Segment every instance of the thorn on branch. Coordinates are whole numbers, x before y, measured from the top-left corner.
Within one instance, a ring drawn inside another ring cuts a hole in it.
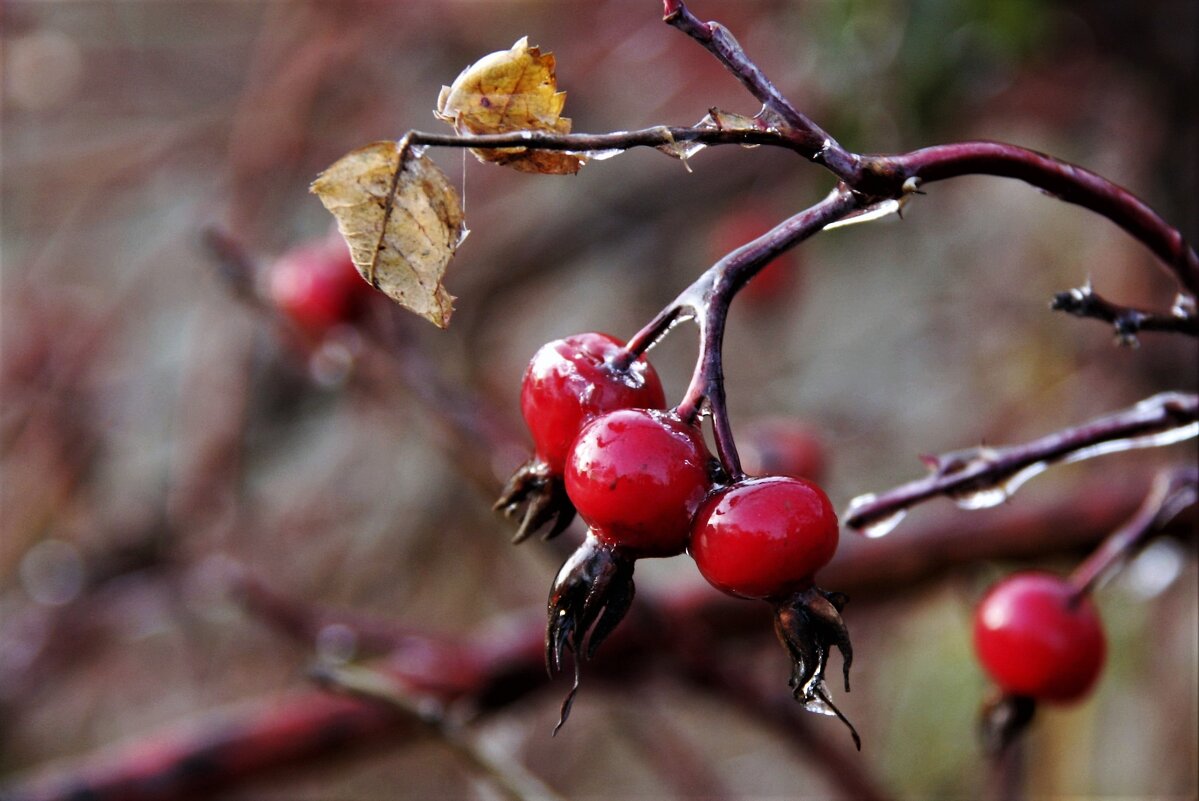
[[[1137,336],[1140,331],[1164,331],[1199,336],[1199,318],[1188,311],[1182,294],[1176,302],[1169,317],[1115,303],[1104,298],[1095,292],[1089,282],[1080,287],[1055,294],[1050,305],[1053,310],[1066,312],[1078,317],[1098,319],[1113,324],[1118,341],[1121,345],[1134,347],[1139,344]]]

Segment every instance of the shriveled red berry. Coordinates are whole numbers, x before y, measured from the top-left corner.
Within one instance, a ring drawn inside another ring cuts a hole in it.
[[[351,320],[373,289],[359,275],[351,260],[344,242],[323,240],[317,243],[300,246],[284,254],[270,266],[268,274],[268,293],[271,300],[280,311],[300,326],[314,333],[321,333],[337,324]]]
[[[529,363],[522,382],[521,403],[522,414],[532,435],[538,456],[548,464],[551,473],[561,476],[572,443],[584,425],[599,414],[623,408],[661,409],[665,407],[665,396],[658,376],[643,355],[624,366],[628,355],[621,341],[603,333],[583,333],[550,342],[540,348]]]
[[[689,549],[701,573],[710,583],[729,594],[751,598],[777,598],[810,586],[815,573],[829,561],[835,553],[839,538],[836,514],[827,496],[816,484],[804,479],[776,476],[744,480],[710,497],[696,513]]]
[[[1080,699],[1092,688],[1105,662],[1106,642],[1098,612],[1089,597],[1076,597],[1073,587],[1063,578],[1045,572],[1024,572],[1012,575],[991,588],[977,607],[974,618],[974,646],[982,666],[1001,689],[1007,693],[1046,701],[1067,702]]]
[[[600,416],[583,428],[573,446],[566,468],[565,479],[567,494],[599,540],[643,556],[663,556],[681,553],[685,547],[692,517],[708,491],[708,453],[699,430],[670,413],[643,409],[624,409]]]

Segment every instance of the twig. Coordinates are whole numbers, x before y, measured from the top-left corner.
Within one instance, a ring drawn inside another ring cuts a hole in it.
[[[744,51],[726,27],[716,22],[702,22],[689,11],[681,0],[664,0],[663,21],[694,39],[717,58],[773,116],[798,152],[815,162],[824,166],[840,179],[852,185],[860,176],[860,157],[846,150],[818,125],[795,108],[778,90]]]
[[[965,508],[981,508],[1001,503],[1024,482],[1053,463],[1072,462],[1108,453],[1167,444],[1196,436],[1199,432],[1199,395],[1167,391],[1151,397],[1125,410],[1050,434],[1025,444],[998,448],[982,447],[925,458],[932,471],[927,477],[910,482],[877,495],[872,493],[854,498],[844,517],[845,524],[856,529],[866,529],[891,521],[914,505],[938,496],[956,497]]]
[[[1168,316],[1126,306],[1110,301],[1095,293],[1089,282],[1080,287],[1056,294],[1051,303],[1051,309],[1065,312],[1078,317],[1098,319],[1113,325],[1119,342],[1124,345],[1137,345],[1137,334],[1142,331],[1153,331],[1178,333],[1199,337],[1199,317],[1178,312]]]
[[[1183,511],[1199,501],[1199,467],[1189,466],[1171,471],[1164,471],[1157,476],[1150,492],[1137,512],[1122,526],[1110,535],[1095,552],[1072,572],[1069,580],[1075,589],[1075,593],[1080,596],[1092,591],[1116,565],[1126,559],[1153,537],[1157,535]]]
[[[839,186],[821,202],[781,223],[765,234],[728,254],[707,270],[628,342],[631,357],[646,351],[681,319],[694,318],[699,328],[700,346],[696,366],[678,412],[684,420],[694,421],[705,408],[712,413],[715,443],[721,462],[731,477],[741,477],[742,471],[733,438],[725,401],[722,358],[722,343],[730,303],[738,290],[779,254],[860,208],[862,201],[843,186]]]
[[[998,142],[974,141],[928,147],[898,156],[875,157],[867,169],[892,182],[914,179],[927,183],[973,174],[983,174],[1014,178],[1036,187],[1065,202],[1082,206],[1109,219],[1151,250],[1180,285],[1192,295],[1199,295],[1199,255],[1185,240],[1180,231],[1167,223],[1143,201],[1124,188],[1089,170],[1023,147]]]
[[[381,703],[415,722],[489,783],[505,797],[513,801],[531,801],[538,799],[556,801],[562,798],[514,760],[500,760],[486,753],[467,738],[461,730],[446,720],[441,705],[435,701],[423,704],[405,694],[388,675],[365,667],[321,665],[314,668],[311,675],[322,686],[376,703]]]

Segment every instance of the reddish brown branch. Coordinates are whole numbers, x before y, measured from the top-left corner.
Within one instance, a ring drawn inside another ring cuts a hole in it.
[[[870,170],[890,177],[892,182],[916,178],[925,183],[972,174],[984,174],[1015,178],[1041,189],[1066,202],[1080,205],[1109,219],[1149,248],[1189,293],[1199,296],[1199,255],[1185,240],[1179,230],[1169,225],[1149,206],[1127,190],[1091,171],[1026,148],[997,142],[980,141],[934,146],[898,156],[872,157]]]
[[[1025,444],[998,448],[983,447],[925,458],[932,471],[929,475],[879,494],[866,494],[853,500],[843,522],[853,528],[866,529],[903,513],[912,506],[938,496],[956,497],[969,507],[980,508],[1001,502],[1025,480],[1050,464],[1139,447],[1158,445],[1196,436],[1191,428],[1199,419],[1199,395],[1167,392],[1147,399],[1125,410],[1050,434]]]
[[[1080,317],[1096,319],[1112,324],[1118,339],[1122,345],[1138,345],[1138,334],[1142,331],[1172,332],[1199,337],[1199,318],[1185,312],[1182,304],[1177,305],[1175,312],[1168,316],[1115,303],[1100,296],[1088,283],[1083,286],[1055,294],[1050,308]]]
[[[1199,467],[1190,466],[1159,474],[1144,502],[1127,522],[1109,536],[1095,552],[1072,572],[1070,580],[1079,595],[1090,592],[1116,565],[1127,559],[1153,537],[1159,534],[1179,515],[1199,501]]]
[[[861,200],[844,186],[839,186],[821,202],[779,224],[765,234],[728,254],[713,265],[628,342],[630,353],[638,354],[647,350],[681,318],[695,318],[699,327],[699,353],[690,383],[677,411],[684,420],[694,421],[705,408],[712,413],[715,442],[722,465],[732,478],[740,477],[742,472],[733,437],[725,400],[722,355],[723,336],[730,304],[737,291],[778,255],[859,208]]]

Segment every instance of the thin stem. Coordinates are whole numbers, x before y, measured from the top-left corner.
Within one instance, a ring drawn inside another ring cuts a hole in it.
[[[1069,579],[1078,598],[1091,592],[1112,569],[1141,547],[1151,538],[1157,535],[1183,511],[1199,501],[1199,468],[1188,467],[1170,471],[1164,471],[1157,476],[1143,504],[1127,522],[1109,536],[1097,550],[1073,571]]]
[[[680,143],[698,143],[708,145],[770,145],[803,152],[800,145],[777,130],[765,126],[750,128],[718,127],[709,123],[686,127],[661,125],[643,129],[602,134],[568,133],[528,130],[492,134],[460,135],[455,133],[443,134],[410,130],[404,137],[411,145],[453,148],[468,148],[487,149],[525,147],[533,149],[577,152],[585,154],[592,151],[627,150],[639,147],[669,148]]]
[[[504,797],[514,801],[532,801],[539,798],[548,801],[560,801],[561,797],[542,782],[514,761],[496,759],[479,748],[446,720],[438,704],[423,705],[404,694],[394,681],[384,674],[364,667],[338,666],[320,666],[313,670],[312,676],[320,685],[356,697],[380,703],[417,723],[478,774],[483,777]]]
[[[1138,332],[1151,331],[1178,333],[1199,338],[1199,317],[1176,313],[1168,316],[1119,304],[1102,297],[1088,283],[1083,286],[1055,294],[1050,307],[1079,317],[1096,319],[1112,324],[1121,344],[1136,345]]]
[[[719,458],[729,475],[735,479],[743,476],[727,411],[723,379],[722,344],[730,304],[736,292],[778,255],[859,208],[862,200],[840,184],[822,201],[781,223],[765,234],[728,254],[713,265],[655,320],[689,311],[695,314],[700,331],[699,353],[691,381],[677,412],[684,420],[693,421],[706,404],[712,415],[714,436]],[[650,331],[662,327],[651,322]],[[634,341],[644,340],[642,333]]]
[[[967,498],[998,489],[1000,502],[1021,483],[1053,463],[1078,461],[1093,456],[1135,448],[1167,444],[1196,436],[1199,431],[1199,395],[1167,391],[1147,399],[1129,408],[1075,427],[1061,430],[1025,444],[1000,448],[977,448],[925,458],[932,470],[929,476],[905,484],[883,493],[860,496],[851,503],[844,522],[853,528],[862,529],[894,516],[917,504],[937,496]],[[970,508],[980,508],[994,503],[977,503]]]
[[[681,0],[664,0],[664,21],[689,36],[715,56],[781,124],[789,139],[793,140],[797,151],[827,168],[842,180],[852,184],[859,174],[859,158],[845,149],[816,123],[796,109],[781,93],[749,57],[726,27],[717,22],[703,22],[691,13]]]

